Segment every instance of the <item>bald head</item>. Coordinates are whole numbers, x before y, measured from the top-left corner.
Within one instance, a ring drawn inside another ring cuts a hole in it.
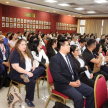
[[[0,43],[3,43],[4,41],[3,35],[0,35]]]

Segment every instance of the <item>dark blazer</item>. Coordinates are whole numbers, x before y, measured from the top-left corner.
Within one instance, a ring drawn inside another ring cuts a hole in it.
[[[74,74],[74,76],[75,80],[72,80],[72,76],[71,72],[70,72],[67,64],[63,57],[60,53],[58,53],[50,59],[50,62],[49,67],[53,78],[55,90],[60,91],[70,88],[72,86],[69,85],[70,81],[75,81],[79,79],[78,74],[78,73],[75,68],[73,63],[72,58],[70,54],[68,54],[68,57],[70,61],[70,63],[72,67]]]
[[[50,61],[51,57],[52,57],[56,54],[53,48],[52,47],[48,47],[47,50],[47,55]]]
[[[8,45],[4,44],[5,50],[5,54],[6,60],[7,62],[10,55],[10,49]],[[0,63],[1,65],[4,61],[3,60],[3,55],[1,50],[1,46],[0,48]]]
[[[87,70],[86,67],[81,67],[80,69],[80,64],[78,60],[74,57],[72,57],[73,62],[76,69],[77,69],[79,76],[81,73],[82,72],[83,72]],[[88,67],[90,73],[92,73],[92,70]],[[85,62],[81,56],[79,56],[84,62]],[[88,66],[86,62],[85,64],[87,66]]]
[[[26,68],[25,62],[25,58],[24,61],[21,61],[20,59],[20,55],[17,50],[14,50],[11,55],[10,58],[10,72],[8,76],[12,79],[14,80],[15,79],[19,79],[21,74],[21,73],[18,72],[14,69],[13,69],[11,65],[15,63],[19,63],[19,66],[24,69]]]

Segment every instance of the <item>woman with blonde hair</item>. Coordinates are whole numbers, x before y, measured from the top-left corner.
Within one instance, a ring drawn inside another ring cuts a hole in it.
[[[20,39],[16,42],[15,49],[11,55],[10,58],[10,70],[11,68],[9,75],[10,78],[15,81],[23,84],[26,85],[26,96],[25,101],[26,101],[28,106],[30,107],[34,107],[34,104],[32,102],[34,99],[34,93],[35,85],[36,81],[35,81],[38,77],[42,75],[43,73],[44,68],[36,68],[35,70],[35,63],[33,58],[30,52],[27,47],[27,43],[24,39]],[[21,77],[22,76],[24,77]]]

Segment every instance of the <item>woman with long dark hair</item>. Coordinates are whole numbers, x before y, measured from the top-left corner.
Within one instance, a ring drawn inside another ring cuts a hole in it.
[[[102,50],[105,54],[105,56],[107,51],[106,48],[106,43],[105,39],[101,39],[100,42],[100,43],[102,46]]]
[[[35,64],[35,66],[36,68],[40,66],[46,68],[48,66],[49,62],[49,60],[44,51],[42,48],[42,44],[41,44],[40,40],[37,40],[33,41],[33,43],[31,47],[31,52],[35,61],[36,66]]]
[[[95,49],[94,52],[95,53],[101,56],[102,57],[102,61],[100,65],[101,68],[100,69],[105,72],[108,73],[108,66],[107,68],[108,63],[107,65],[108,60],[108,56],[106,56],[104,57],[102,53],[102,45],[101,44],[97,44]]]
[[[13,52],[10,57],[10,71],[9,76],[12,80],[23,84],[26,85],[26,96],[25,101],[26,101],[28,106],[31,107],[35,107],[33,103],[32,102],[34,99],[34,95],[35,85],[36,81],[35,81],[38,77],[42,75],[43,73],[44,68],[39,69],[35,69],[35,62],[30,52],[27,47],[27,43],[26,45],[27,42],[23,39],[19,39],[16,44],[15,46],[15,50]]]
[[[85,62],[81,56],[79,56],[80,54],[78,46],[74,45],[71,45],[70,48],[70,53],[72,57],[74,65],[79,75],[79,77],[81,81],[82,82],[88,85],[93,88],[94,88],[94,85],[95,79],[97,77],[93,76],[93,72],[92,71]]]
[[[47,48],[47,55],[50,61],[50,58],[54,56],[56,53],[57,55],[57,51],[55,49],[57,46],[57,40],[55,39],[49,39],[47,43],[46,50]]]

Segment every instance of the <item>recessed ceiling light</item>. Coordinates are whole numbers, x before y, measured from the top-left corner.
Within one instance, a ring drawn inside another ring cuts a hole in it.
[[[55,0],[45,0],[45,2],[54,3],[58,1]]]
[[[29,7],[23,7],[29,9],[31,8]]]
[[[8,2],[7,2],[5,3],[10,3]]]
[[[94,11],[87,11],[87,13],[97,13]]]
[[[76,10],[84,10],[84,8],[73,8]]]
[[[81,15],[80,17],[82,17]]]
[[[52,12],[57,12],[55,11],[54,11]]]
[[[58,4],[58,5],[63,6],[71,6],[69,4],[63,3],[62,4]]]
[[[108,1],[104,0],[94,0],[94,2],[99,3],[107,3]]]

